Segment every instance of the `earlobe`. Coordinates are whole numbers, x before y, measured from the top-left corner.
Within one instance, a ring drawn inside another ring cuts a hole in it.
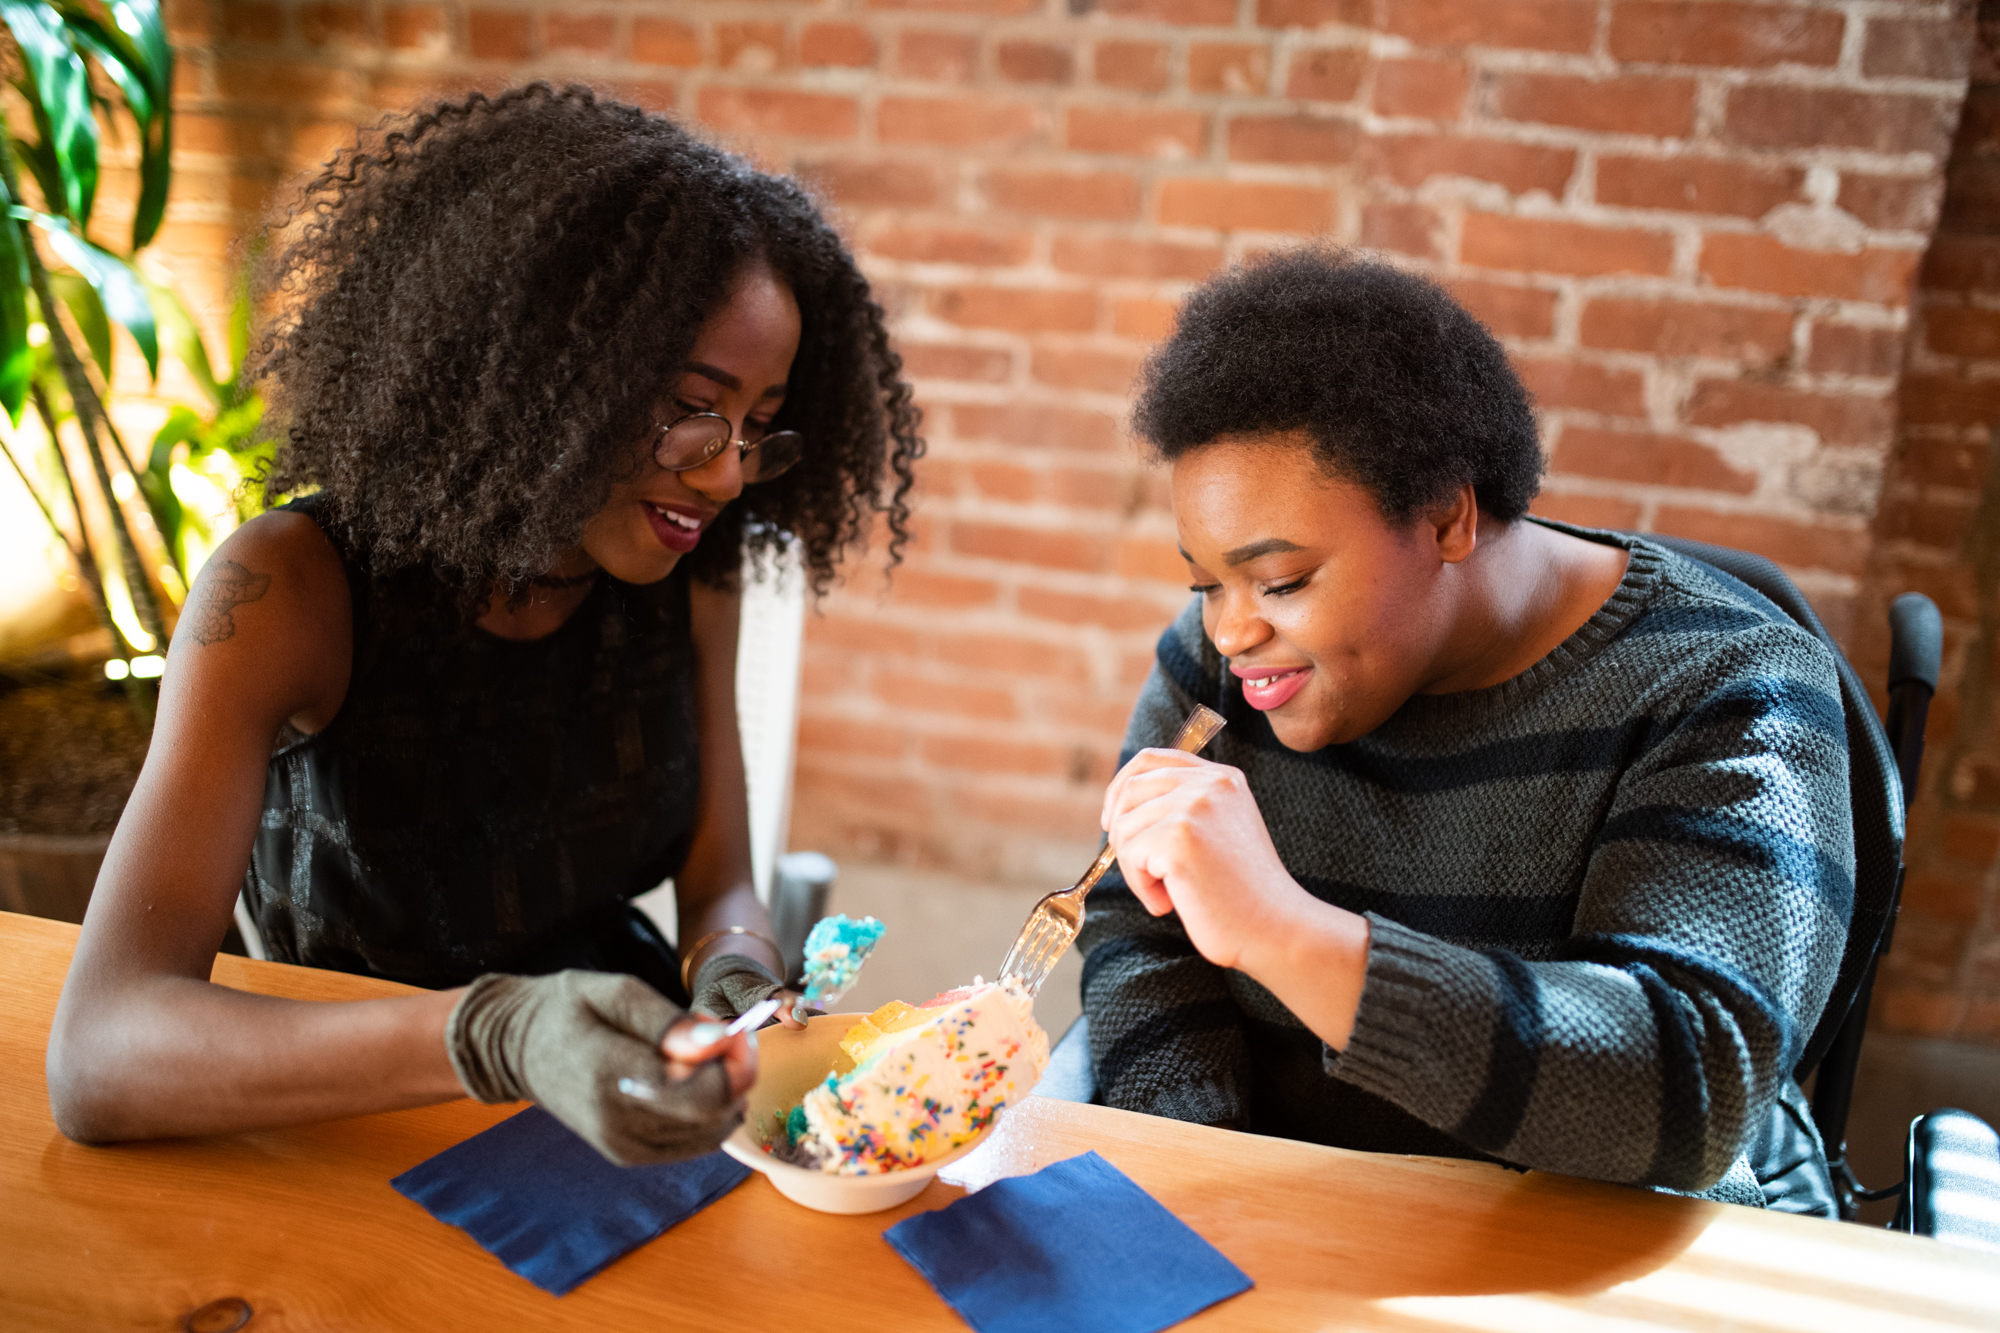
[[[1453,501],[1437,515],[1436,537],[1439,556],[1446,563],[1459,563],[1469,557],[1478,546],[1479,511],[1475,489],[1471,483],[1461,486]]]

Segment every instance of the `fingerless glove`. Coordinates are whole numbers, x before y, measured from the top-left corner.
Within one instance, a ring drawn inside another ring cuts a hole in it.
[[[671,1079],[660,1041],[683,1012],[644,982],[625,975],[571,970],[540,978],[488,973],[474,980],[454,1008],[447,1023],[447,1048],[454,1069],[468,1094],[483,1103],[533,1099],[609,1159],[624,1166],[666,1162],[698,1156],[716,1149],[742,1119],[741,1104],[730,1096],[727,1073],[720,1061],[708,1061],[680,1080]]]

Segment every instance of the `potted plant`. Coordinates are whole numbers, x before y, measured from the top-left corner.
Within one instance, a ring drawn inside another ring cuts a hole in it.
[[[145,751],[156,685],[175,614],[206,554],[253,502],[242,483],[256,472],[260,453],[253,439],[262,404],[239,394],[236,369],[219,379],[190,317],[173,292],[144,273],[138,257],[159,231],[171,182],[173,57],[155,0],[112,0],[102,7],[73,0],[0,0],[0,19],[14,47],[13,80],[29,111],[23,126],[0,125],[0,407],[17,430],[0,433],[0,451],[65,553],[101,629],[97,651],[6,667],[0,683],[0,908],[77,919]],[[183,363],[207,400],[207,415],[175,407],[143,456],[132,452],[106,408],[113,367],[113,325],[126,329],[156,379],[163,345]],[[138,145],[138,191],[128,246],[102,244],[91,232],[105,130],[114,130]],[[231,365],[240,367],[247,342],[248,293],[239,291],[231,329]]]

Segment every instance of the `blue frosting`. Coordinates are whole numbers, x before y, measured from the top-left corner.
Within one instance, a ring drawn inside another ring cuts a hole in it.
[[[836,915],[822,919],[813,926],[804,945],[808,957],[835,944],[843,944],[864,955],[872,949],[886,931],[884,924],[871,916],[858,921],[844,915]]]
[[[814,925],[805,942],[805,1003],[813,1004],[836,997],[851,986],[861,967],[886,931],[883,923],[871,916],[857,921],[844,915],[835,915],[821,920]]]

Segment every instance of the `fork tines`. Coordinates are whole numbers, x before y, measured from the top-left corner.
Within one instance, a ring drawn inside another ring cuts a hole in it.
[[[1115,853],[1108,840],[1091,867],[1071,888],[1048,895],[1037,904],[1002,965],[999,975],[1019,977],[1030,995],[1036,995],[1055,965],[1080,933],[1086,897],[1114,862]],[[1218,713],[1197,704],[1172,740],[1171,747],[1190,753],[1198,752],[1226,723]]]
[[[1050,913],[1042,913],[1017,942],[1002,968],[1002,976],[1012,975],[1019,978],[1030,995],[1036,995],[1046,980],[1054,964],[1074,941],[1077,931]]]

